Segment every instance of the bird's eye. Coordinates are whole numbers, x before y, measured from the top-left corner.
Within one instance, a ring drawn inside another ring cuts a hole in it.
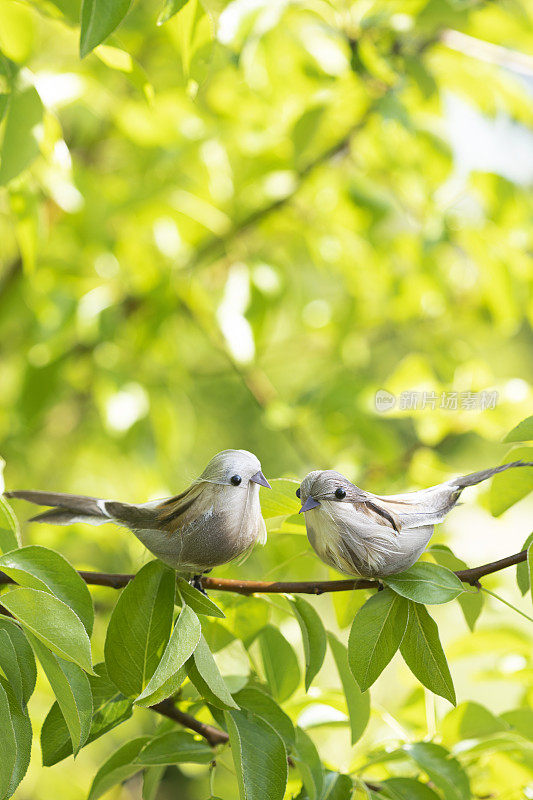
[[[344,499],[346,496],[346,491],[340,487],[335,490],[335,497],[340,500]]]
[[[234,486],[238,486],[242,481],[242,479],[240,475],[236,474],[231,477],[231,482]]]
[[[297,498],[300,499],[300,488],[298,488],[295,493]]]

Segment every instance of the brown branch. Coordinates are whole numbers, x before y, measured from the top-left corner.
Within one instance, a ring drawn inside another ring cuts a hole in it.
[[[320,594],[328,592],[347,591],[361,589],[377,588],[379,584],[377,580],[361,579],[350,579],[326,581],[309,581],[277,582],[242,580],[215,578],[203,576],[201,580],[203,588],[212,590],[227,591],[247,595],[258,593]],[[483,565],[454,572],[462,582],[475,586],[481,578],[522,562],[527,559],[527,550],[520,552]],[[88,585],[97,585],[117,589],[123,588],[134,578],[134,574],[103,573],[80,571],[79,574]],[[0,572],[0,585],[15,583],[7,574]]]
[[[211,746],[214,747],[219,744],[224,744],[230,739],[226,732],[208,724],[202,722],[191,715],[178,709],[174,704],[171,699],[167,699],[150,707],[153,710],[160,714],[165,716],[199,734],[204,737]]]

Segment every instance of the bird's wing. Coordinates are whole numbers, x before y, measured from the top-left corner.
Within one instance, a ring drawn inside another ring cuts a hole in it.
[[[395,509],[389,506],[389,504],[383,502],[384,499],[359,489],[357,495],[352,501],[355,508],[377,524],[391,528],[399,532],[402,525],[401,521],[397,514]]]

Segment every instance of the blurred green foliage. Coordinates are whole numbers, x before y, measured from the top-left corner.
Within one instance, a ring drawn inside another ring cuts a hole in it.
[[[302,477],[309,469],[334,466],[368,489],[391,492],[438,482],[450,474],[500,463],[509,448],[500,441],[531,409],[532,345],[531,259],[533,202],[528,183],[532,163],[513,155],[519,137],[532,146],[531,60],[533,16],[526,0],[357,0],[345,2],[136,1],[120,24],[82,33],[82,53],[98,45],[80,61],[80,0],[0,0],[0,444],[9,488],[55,489],[139,501],[176,492],[200,471],[215,451],[238,446],[257,452],[267,477]],[[441,798],[452,797],[432,776],[430,750],[408,751],[408,743],[435,736],[468,767],[474,792],[519,800],[533,780],[531,751],[504,738],[477,738],[478,699],[519,729],[532,696],[531,637],[521,619],[500,607],[484,614],[478,630],[470,635],[453,603],[437,616],[461,704],[440,723],[448,707],[427,697],[398,665],[393,687],[382,677],[369,729],[351,751],[345,703],[331,659],[307,695],[303,690],[304,661],[300,658],[300,689],[283,708],[311,734],[328,769],[390,780],[390,797],[416,797],[400,781],[423,770]],[[155,732],[155,715],[139,709],[125,725],[51,770],[40,770],[38,747],[17,798],[83,798],[101,761],[130,738]],[[119,530],[43,527],[23,530],[23,540],[56,548],[78,568],[123,572],[137,571],[147,558],[134,538]],[[216,571],[226,576],[309,579],[328,576],[290,517],[244,565]],[[271,620],[302,653],[300,628],[278,600],[226,596],[224,624],[209,619],[204,633],[213,649],[230,635],[247,644]],[[487,543],[488,516],[481,510],[461,520],[458,554],[473,564],[517,550],[530,531],[524,516],[508,511]],[[158,797],[205,800],[210,790],[205,765],[168,769]],[[313,599],[328,628],[349,626],[365,592]],[[100,660],[114,592],[96,588],[95,661]],[[48,713],[52,695],[41,676],[31,706],[36,721]],[[216,772],[215,793],[233,800],[236,780],[223,767]],[[425,409],[399,407],[402,391],[435,394]],[[467,393],[499,392],[494,408],[467,408]],[[379,413],[373,399],[380,388],[396,395],[395,408]],[[138,798],[141,790],[135,780],[108,797]],[[441,393],[457,393],[458,408],[441,408]],[[343,797],[341,783],[327,774],[324,782]],[[289,791],[297,796],[301,783],[290,770]],[[84,10],[100,14],[102,3],[85,0]],[[510,502],[500,497],[491,507],[500,513]],[[480,40],[506,49],[484,51]],[[503,119],[508,137],[497,139]]]

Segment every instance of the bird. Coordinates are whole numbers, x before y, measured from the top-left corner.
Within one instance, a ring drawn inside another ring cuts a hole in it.
[[[259,500],[259,487],[272,488],[261,470],[261,463],[254,454],[245,450],[226,449],[218,453],[210,460],[205,469],[182,493],[165,499],[136,504],[61,493],[19,490],[6,492],[6,497],[20,499],[51,508],[31,518],[30,521],[67,525],[79,522],[97,525],[111,522],[129,529],[153,555],[183,575],[187,575],[198,588],[201,574],[215,567],[246,556],[257,542],[265,544],[267,535]]]
[[[417,491],[396,495],[382,496],[370,493],[356,486],[340,473],[334,470],[314,471],[307,474],[296,493],[301,501],[300,513],[304,513],[308,539],[315,552],[326,564],[347,575],[379,579],[407,570],[416,562],[425,549],[434,531],[434,525],[441,522],[455,505],[462,491],[466,488],[486,480],[496,474],[515,467],[533,466],[533,462],[516,461],[496,467],[453,478],[441,484]]]

